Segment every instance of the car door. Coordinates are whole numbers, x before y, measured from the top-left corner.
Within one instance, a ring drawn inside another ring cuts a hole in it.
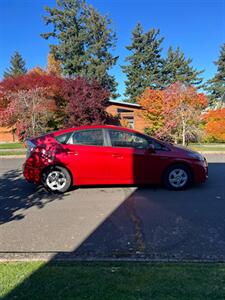
[[[109,167],[110,173],[110,179],[112,183],[116,184],[120,183],[123,184],[127,184],[142,183],[146,179],[144,175],[146,173],[145,169],[147,168],[146,163],[146,157],[147,153],[148,141],[137,134],[125,130],[121,130],[107,129],[110,146],[110,163]]]
[[[110,172],[110,180],[116,184],[120,183],[127,184],[136,184],[157,183],[160,181],[162,173],[167,162],[167,158],[166,154],[168,149],[153,139],[144,135],[133,132],[122,130],[114,130],[109,129],[108,132],[109,143],[111,144],[111,158],[109,166]],[[149,151],[149,146],[150,144],[154,145],[155,152]]]
[[[68,167],[73,174],[74,179],[74,183],[79,185],[98,184],[104,184],[108,183],[109,175],[109,171],[107,167],[107,160],[108,154],[105,145],[104,131],[100,128],[98,129],[78,130],[74,131],[69,141],[65,146],[67,153],[67,159]]]

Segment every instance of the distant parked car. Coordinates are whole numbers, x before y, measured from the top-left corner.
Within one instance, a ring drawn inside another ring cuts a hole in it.
[[[114,126],[99,125],[101,126],[85,126],[57,131],[37,138],[33,139],[27,141],[27,159],[24,165],[24,175],[27,180],[38,184],[42,183],[45,187],[52,191],[65,192],[72,186],[91,185],[116,185],[125,184],[129,185],[152,184],[164,184],[167,188],[175,190],[180,190],[185,188],[192,183],[202,183],[208,178],[208,168],[206,159],[199,153],[167,143],[158,140],[130,129]]]

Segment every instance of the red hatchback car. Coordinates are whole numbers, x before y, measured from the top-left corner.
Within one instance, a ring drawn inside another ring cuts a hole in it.
[[[180,190],[192,183],[202,183],[208,178],[208,168],[206,159],[199,153],[167,143],[158,140],[130,129],[114,126],[101,126],[85,126],[58,131],[33,139],[27,141],[27,159],[24,165],[24,176],[29,181],[42,184],[52,191],[65,192],[72,186],[91,185],[126,184],[130,185],[147,184],[156,184],[163,183],[168,189]]]

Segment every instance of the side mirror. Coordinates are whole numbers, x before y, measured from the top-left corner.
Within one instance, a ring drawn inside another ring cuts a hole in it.
[[[149,144],[147,149],[149,153],[155,153],[155,146],[153,144]]]

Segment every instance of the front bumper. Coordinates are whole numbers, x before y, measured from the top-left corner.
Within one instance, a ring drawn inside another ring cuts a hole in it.
[[[206,160],[205,159],[203,163],[203,161],[197,163],[194,167],[194,179],[195,183],[199,184],[200,183],[204,183],[208,178],[208,164]]]

